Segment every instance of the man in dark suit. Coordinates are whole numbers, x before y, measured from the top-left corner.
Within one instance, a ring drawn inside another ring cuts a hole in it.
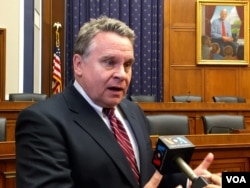
[[[133,45],[135,36],[133,31],[121,21],[104,17],[99,17],[83,25],[79,32],[74,51],[73,66],[75,79],[61,94],[55,95],[45,101],[33,105],[20,113],[16,125],[16,188],[87,188],[106,188],[167,187],[174,187],[180,184],[186,186],[188,182],[185,176],[181,173],[163,177],[152,165],[152,149],[148,131],[148,122],[143,112],[136,103],[124,99],[127,90],[132,76],[132,66],[134,62],[134,56]],[[115,109],[115,114],[124,127],[129,139],[138,172],[138,180],[123,150],[116,138],[112,123],[103,111],[104,108]],[[210,174],[207,170],[213,159],[213,155],[209,154],[195,171],[199,174]]]

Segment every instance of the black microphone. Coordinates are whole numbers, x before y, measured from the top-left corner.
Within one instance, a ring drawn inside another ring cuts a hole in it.
[[[191,159],[194,148],[194,146],[185,136],[177,135],[172,135],[170,136],[159,136],[154,154],[153,159],[152,161],[157,170],[162,174],[166,174],[167,175],[172,173],[176,173],[181,171],[185,173],[185,174],[192,182],[192,188],[200,188],[205,186],[208,184],[207,180],[202,177],[197,176],[193,170],[191,169],[187,163],[189,163]]]
[[[224,133],[224,130],[223,132],[219,131],[215,131],[219,129],[219,130],[222,129],[229,131],[227,132],[230,133],[231,133],[235,131],[236,129],[230,127],[218,126],[214,126],[212,127],[211,127],[208,133],[210,134],[213,133],[221,133],[219,132]]]
[[[191,100],[189,100],[190,96],[190,91],[188,91],[188,95],[185,100],[185,102],[191,102]]]

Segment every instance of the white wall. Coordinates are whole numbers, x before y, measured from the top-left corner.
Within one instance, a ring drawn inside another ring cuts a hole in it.
[[[6,87],[5,89],[7,97],[9,92],[10,93],[19,92],[19,69],[22,64],[22,62],[20,62],[20,52],[19,50],[20,46],[19,46],[22,42],[19,37],[20,29],[20,3],[23,1],[17,0],[1,0],[0,13],[0,27],[2,28],[6,28]]]
[[[6,28],[6,73],[5,92],[6,94],[5,99],[8,100],[9,93],[16,93],[23,92],[23,49],[24,43],[23,38],[24,24],[24,0],[1,0],[0,13],[0,28]],[[34,80],[34,92],[39,93],[41,92],[41,34],[42,30],[41,25],[41,4],[42,0],[34,0],[34,21],[35,19],[34,28],[34,78],[30,78]]]
[[[41,74],[42,73],[41,66],[41,40],[42,36],[41,31],[42,33],[41,22],[41,0],[35,0],[34,3],[34,79],[33,77],[34,82],[33,86],[34,90],[32,90],[36,93],[41,93],[41,82],[42,84],[41,77],[42,77]]]

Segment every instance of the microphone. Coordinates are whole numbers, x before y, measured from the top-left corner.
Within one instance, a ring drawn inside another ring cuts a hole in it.
[[[219,132],[215,130],[219,129],[223,129],[228,131],[228,133],[231,133],[235,131],[236,129],[230,127],[218,126],[214,126],[212,127],[211,127],[208,133],[210,134],[213,133],[220,133],[220,130]]]
[[[189,100],[190,96],[190,91],[188,91],[188,95],[185,100],[185,102],[191,102],[191,100]]]
[[[172,135],[170,136],[159,136],[153,158],[152,162],[156,168],[161,174],[165,174],[167,175],[172,173],[176,173],[182,171],[192,182],[192,188],[200,188],[205,186],[208,184],[207,180],[202,177],[197,176],[195,173],[187,163],[189,163],[191,159],[194,148],[194,146],[185,136],[179,135]]]

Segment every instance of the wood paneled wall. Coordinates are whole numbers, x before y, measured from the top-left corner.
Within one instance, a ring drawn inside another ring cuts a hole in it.
[[[52,69],[53,55],[55,44],[56,39],[55,38],[55,32],[56,30],[53,23],[57,22],[61,23],[62,27],[62,28],[59,29],[60,39],[60,57],[62,73],[62,80],[64,80],[64,72],[65,42],[65,34],[66,30],[65,19],[65,5],[66,1],[64,0],[52,0],[54,1],[48,0],[44,0],[42,1],[43,13],[42,26],[43,30],[42,51],[42,93],[46,94],[49,96],[53,95],[52,94]]]
[[[165,0],[164,3],[164,102],[172,101],[172,95],[181,95],[190,93],[190,95],[202,95],[204,102],[212,102],[212,95],[235,95],[245,97],[249,102],[250,98],[250,66],[239,66],[235,65],[231,66],[227,65],[196,65],[196,0]]]

